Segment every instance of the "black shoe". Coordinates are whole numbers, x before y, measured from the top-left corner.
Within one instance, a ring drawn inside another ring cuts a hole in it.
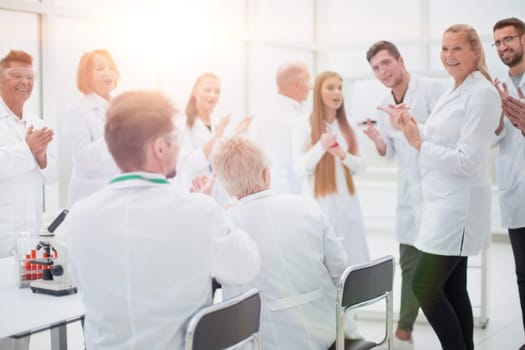
[[[521,350],[525,350],[525,344],[524,344],[518,349]]]

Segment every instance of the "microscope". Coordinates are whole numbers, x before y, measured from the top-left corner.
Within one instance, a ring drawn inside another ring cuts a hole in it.
[[[43,258],[30,260],[29,263],[42,267],[42,279],[30,281],[30,286],[33,293],[40,293],[61,296],[71,294],[77,292],[77,287],[73,286],[64,268],[64,264],[67,263],[67,259],[66,248],[62,245],[54,241],[54,232],[66,217],[68,210],[64,209],[47,228],[40,233],[40,238],[36,247],[36,251],[43,250]]]

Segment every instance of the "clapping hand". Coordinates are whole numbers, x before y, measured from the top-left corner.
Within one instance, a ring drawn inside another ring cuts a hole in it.
[[[195,176],[192,180],[192,187],[190,188],[190,192],[195,193],[202,193],[207,195],[211,195],[214,186],[215,180],[215,175],[211,174],[213,175],[207,176],[209,175],[201,175]]]
[[[47,166],[47,148],[49,144],[52,140],[54,135],[54,131],[46,127],[40,128],[42,129],[35,130],[33,125],[30,125],[26,132],[25,140],[31,151],[40,168],[43,169]]]

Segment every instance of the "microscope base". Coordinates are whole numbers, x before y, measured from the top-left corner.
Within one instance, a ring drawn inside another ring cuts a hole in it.
[[[39,293],[57,296],[62,296],[77,293],[77,287],[73,286],[69,283],[65,283],[52,281],[33,281],[30,286],[33,293]]]

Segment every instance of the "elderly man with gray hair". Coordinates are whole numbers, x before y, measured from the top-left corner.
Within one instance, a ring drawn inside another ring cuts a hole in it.
[[[293,170],[291,158],[292,150],[292,127],[297,120],[303,118],[306,124],[307,118],[304,107],[304,102],[307,98],[311,87],[310,76],[307,65],[299,62],[290,62],[282,65],[278,68],[276,76],[277,94],[266,103],[263,111],[257,112],[254,121],[254,139],[265,152],[270,163],[270,169],[272,176],[272,190],[276,193],[301,193],[301,179]]]
[[[263,152],[257,145],[246,139],[235,137],[217,145],[211,157],[212,166],[217,178],[231,195],[240,201],[228,209],[230,216],[236,225],[247,232],[259,247],[262,265],[259,273],[253,281],[241,287],[225,287],[223,294],[226,298],[242,290],[254,287],[262,290],[263,300],[263,313],[261,327],[261,335],[262,347],[266,349],[326,349],[335,341],[335,330],[336,284],[346,265],[347,257],[343,248],[314,199],[298,195],[284,194],[273,194],[270,190],[270,171]]]

